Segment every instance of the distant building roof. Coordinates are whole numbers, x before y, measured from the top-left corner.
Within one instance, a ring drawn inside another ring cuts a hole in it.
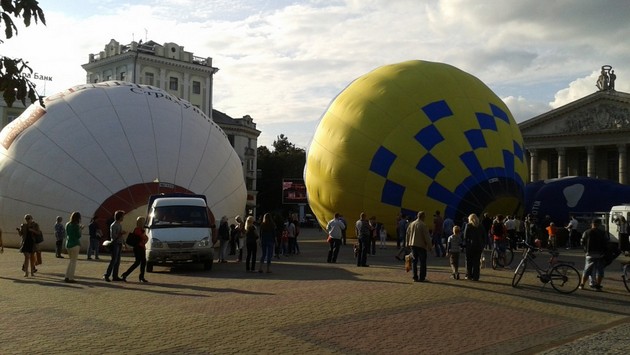
[[[238,124],[235,119],[224,113],[215,109],[213,109],[212,118],[214,122],[220,125],[223,124],[234,125],[238,125]]]

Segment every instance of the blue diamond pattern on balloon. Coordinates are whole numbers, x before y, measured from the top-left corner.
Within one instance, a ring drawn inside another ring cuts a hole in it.
[[[369,170],[381,176],[386,178],[391,167],[395,160],[397,156],[392,152],[385,147],[381,146],[374,155]]]
[[[441,202],[447,205],[455,206],[459,202],[459,198],[450,191],[440,184],[434,181],[429,187],[427,192],[427,196],[433,199]]]
[[[433,179],[435,179],[437,175],[444,167],[442,163],[432,155],[428,153],[422,157],[417,164],[416,169]]]
[[[494,116],[485,113],[481,113],[477,112],[476,115],[479,125],[481,129],[486,129],[496,131],[498,130]]]
[[[513,175],[515,171],[515,167],[514,154],[511,152],[507,150],[503,150],[503,156],[505,171],[508,176],[512,176]]]
[[[444,137],[440,133],[434,125],[430,125],[425,127],[416,134],[414,138],[428,151],[429,151],[435,146],[443,141],[444,141]]]
[[[448,104],[443,100],[437,101],[429,104],[423,107],[422,109],[427,117],[434,123],[440,119],[454,115]]]
[[[519,158],[520,161],[523,162],[523,150],[521,146],[515,141],[513,141],[514,151],[514,155]]]
[[[470,145],[473,150],[480,148],[487,147],[487,145],[485,139],[481,130],[477,129],[470,129],[472,130],[465,131],[464,134],[466,137]]]
[[[471,152],[466,152],[460,155],[460,159],[469,170],[472,176],[483,176],[483,169],[477,157],[474,152],[470,151]]]
[[[509,124],[510,123],[509,118],[506,112],[505,112],[497,106],[491,103],[490,104],[491,110],[494,116],[497,117],[502,120]]]
[[[391,205],[399,207],[402,205],[402,201],[405,190],[405,187],[390,180],[386,180],[386,181],[383,187],[382,193],[381,202]]]

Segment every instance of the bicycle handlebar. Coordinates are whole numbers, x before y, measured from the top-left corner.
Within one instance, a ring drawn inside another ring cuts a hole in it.
[[[525,241],[519,243],[526,247],[532,251],[542,252],[544,249],[533,246]],[[560,255],[558,251],[554,250],[547,250],[552,256],[557,257]]]

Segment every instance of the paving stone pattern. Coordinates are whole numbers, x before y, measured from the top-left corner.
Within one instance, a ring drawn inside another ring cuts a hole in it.
[[[204,271],[201,266],[189,265],[172,268],[155,267],[155,272],[146,274],[149,284],[139,284],[136,270],[125,283],[102,281],[110,257],[104,254],[100,261],[89,261],[81,254],[77,269],[77,284],[63,283],[68,259],[56,259],[52,253],[44,253],[44,261],[35,277],[24,278],[21,269],[22,256],[16,249],[6,249],[0,256],[0,354],[8,354],[285,354],[505,354],[509,353],[576,354],[628,353],[630,346],[630,296],[621,283],[618,261],[607,269],[604,292],[580,290],[568,295],[558,293],[548,285],[543,287],[532,272],[526,273],[519,288],[511,288],[513,270],[482,269],[480,282],[451,279],[447,258],[429,257],[428,283],[414,283],[400,261],[395,260],[395,243],[389,241],[387,249],[377,249],[377,255],[368,257],[369,268],[356,268],[351,245],[344,246],[337,264],[326,264],[327,245],[322,231],[303,228],[300,237],[301,254],[272,260],[271,273],[246,273],[244,263],[235,263],[233,255],[227,264],[214,264],[212,271]],[[580,270],[584,262],[580,250],[563,251],[563,259],[572,260]],[[129,253],[122,258],[121,273],[134,261]]]

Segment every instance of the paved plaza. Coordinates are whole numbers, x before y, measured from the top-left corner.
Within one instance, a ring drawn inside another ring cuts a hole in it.
[[[579,290],[570,295],[559,294],[549,286],[542,287],[533,273],[526,273],[521,288],[511,288],[512,270],[481,269],[481,282],[451,279],[447,259],[429,256],[428,283],[412,283],[401,262],[394,259],[395,243],[391,242],[368,259],[369,268],[356,268],[351,245],[344,246],[337,264],[326,264],[327,245],[324,233],[315,229],[303,229],[300,238],[301,255],[274,259],[270,274],[246,273],[244,263],[240,263],[214,264],[212,271],[204,271],[200,265],[171,268],[155,267],[155,273],[147,273],[148,284],[139,284],[137,271],[130,275],[127,283],[101,281],[110,256],[104,254],[100,261],[87,261],[83,252],[78,263],[76,284],[63,283],[67,259],[55,259],[53,253],[46,253],[35,277],[24,278],[21,269],[22,256],[16,249],[6,249],[0,257],[0,354],[388,354],[505,354],[509,353],[586,354],[626,354],[630,348],[630,295],[621,282],[619,260],[608,267],[603,291]],[[580,250],[562,251],[562,259],[574,261],[580,271],[583,263]],[[122,273],[133,261],[128,253],[121,264]]]

